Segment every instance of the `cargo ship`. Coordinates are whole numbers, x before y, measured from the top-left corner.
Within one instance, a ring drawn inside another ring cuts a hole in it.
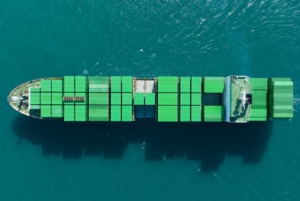
[[[22,84],[13,89],[7,99],[13,108],[24,115],[40,119],[55,119],[70,122],[96,121],[101,122],[130,122],[140,119],[152,119],[159,122],[216,122],[245,123],[253,121],[266,121],[272,118],[291,119],[293,115],[293,81],[289,78],[254,78],[246,76],[233,75],[225,77],[193,77],[159,76],[155,78],[137,78],[130,76],[70,76],[35,79]]]

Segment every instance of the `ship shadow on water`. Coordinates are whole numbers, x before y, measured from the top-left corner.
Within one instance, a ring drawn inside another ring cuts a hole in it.
[[[187,123],[174,125],[169,123],[159,126],[158,132],[153,135],[148,135],[146,147],[146,159],[153,160],[159,160],[163,158],[171,158],[180,157],[189,160],[199,160],[201,165],[201,170],[205,172],[216,171],[223,162],[226,156],[235,156],[242,157],[244,163],[259,163],[262,159],[272,132],[272,122],[251,122],[253,123],[241,124],[217,123]]]
[[[84,155],[102,155],[106,158],[122,158],[129,143],[136,144],[145,144],[145,159],[150,161],[177,158],[184,158],[187,160],[196,160],[200,162],[201,170],[205,172],[216,171],[223,162],[226,156],[235,156],[242,157],[245,163],[259,163],[262,159],[272,132],[272,122],[255,122],[244,124],[212,123],[159,123],[152,121],[141,120],[131,123],[108,123],[90,122],[78,123],[49,120],[51,121],[33,119],[20,115],[14,121],[12,126],[15,133],[22,139],[28,140],[34,144],[41,145],[43,155],[61,155],[65,158],[79,158]]]

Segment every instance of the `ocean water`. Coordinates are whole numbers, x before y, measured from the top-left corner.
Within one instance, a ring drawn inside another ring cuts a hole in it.
[[[193,0],[113,0],[109,1],[99,0],[78,1],[74,0],[29,0],[25,1],[9,0],[1,0],[0,13],[0,56],[1,78],[0,165],[0,201],[20,201],[105,200],[109,201],[130,200],[181,200],[243,200],[300,200],[300,137],[299,133],[300,109],[300,2],[296,0]],[[68,123],[53,121],[41,121],[25,117],[12,110],[5,98],[14,87],[26,81],[37,78],[80,74],[89,76],[100,75],[132,75],[138,77],[154,77],[160,75],[197,76],[226,76],[232,74],[244,74],[255,77],[291,77],[294,82],[294,118],[290,121],[274,121],[238,125],[205,123],[206,124],[161,124],[150,121],[139,121],[132,123],[111,124],[107,123]]]

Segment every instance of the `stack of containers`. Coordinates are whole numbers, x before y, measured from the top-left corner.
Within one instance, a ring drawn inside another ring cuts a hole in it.
[[[268,83],[268,79],[266,78],[250,78],[249,81],[251,85],[252,101],[250,114],[249,119],[249,121],[266,121],[267,119],[267,95]]]
[[[172,76],[161,76],[159,77],[158,78],[158,114],[157,121],[160,122],[177,122],[178,120],[178,77]]]
[[[140,79],[138,80],[135,79],[134,82],[134,105],[137,106],[144,106],[145,104],[145,98],[146,84],[145,80]],[[143,118],[145,115],[143,111],[143,113]]]
[[[94,76],[96,77],[89,77],[89,121],[109,121],[109,78],[105,76],[98,77]]]
[[[30,88],[29,93],[29,109],[32,110],[36,110],[41,109],[40,102],[41,102],[40,98],[41,100],[41,89],[39,88]]]
[[[146,116],[150,115],[149,114],[149,113],[148,109],[152,110],[151,109],[156,103],[156,96],[154,92],[155,91],[154,87],[155,83],[155,80],[145,80],[145,94]]]
[[[290,78],[273,78],[269,80],[270,93],[269,102],[269,106],[270,116],[273,118],[292,118],[293,116],[293,83]]]
[[[66,97],[73,97],[74,99],[75,93],[75,89],[74,84],[75,86],[75,80],[74,76],[65,76],[64,79],[64,87],[63,85],[64,92],[63,96]],[[74,100],[64,101],[64,121],[74,121],[75,119],[75,111],[74,104],[75,104]]]
[[[110,102],[111,106],[111,121],[121,121],[121,77],[119,76],[112,76],[111,79],[111,98]]]
[[[79,98],[79,97],[84,99],[80,101],[75,101],[75,121],[87,121],[87,77],[83,76],[76,76],[75,79],[75,97]]]
[[[134,93],[134,105],[145,105],[145,93],[139,93],[141,92],[137,93]]]
[[[53,118],[62,118],[63,116],[63,91],[62,80],[52,80],[52,111],[51,113]]]
[[[154,113],[154,108],[156,100],[156,98],[155,93],[154,93],[152,88],[148,86],[153,84],[156,82],[153,80],[135,80],[134,84],[135,86],[134,101],[134,105],[137,106],[144,106],[142,107],[138,107],[135,114],[139,118],[147,118],[152,115],[153,117]]]
[[[132,100],[133,94],[132,96],[133,88],[133,78],[130,76],[123,76],[122,79],[122,116],[121,120],[124,121],[133,121],[133,117],[132,113],[133,109],[132,103],[133,104]]]
[[[50,118],[51,116],[51,80],[41,80],[41,118]]]
[[[190,122],[191,118],[191,95],[190,91],[191,93],[190,87],[191,89],[191,81],[190,77],[181,77],[180,80],[180,121],[183,122]]]
[[[204,84],[204,93],[223,93],[224,89],[225,82],[224,77],[205,77]]]
[[[194,122],[200,122],[201,120],[201,107],[202,103],[201,99],[202,87],[202,78],[200,77],[192,77],[191,84],[192,87],[191,92],[192,92],[191,95],[191,121]]]
[[[224,77],[205,77],[204,80],[204,93],[211,93],[218,94],[222,94],[224,91],[225,80]],[[207,122],[222,122],[223,120],[223,106],[221,105],[211,105],[207,106],[204,106],[204,121]]]
[[[204,121],[207,122],[219,122],[223,121],[223,107],[221,106],[205,106],[204,109]]]
[[[155,105],[155,93],[145,93],[145,105]]]

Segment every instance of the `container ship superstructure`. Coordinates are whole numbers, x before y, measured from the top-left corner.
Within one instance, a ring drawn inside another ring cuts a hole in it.
[[[8,100],[11,106],[16,110],[25,115],[41,119],[57,119],[72,122],[98,121],[103,122],[131,122],[137,119],[152,119],[159,122],[216,122],[243,123],[254,121],[266,121],[270,118],[278,118],[289,119],[293,117],[293,81],[289,78],[251,78],[247,76],[207,77],[193,77],[159,76],[155,78],[137,78],[130,76],[65,76],[60,78],[44,78],[32,80],[22,84],[13,89],[9,95]]]

